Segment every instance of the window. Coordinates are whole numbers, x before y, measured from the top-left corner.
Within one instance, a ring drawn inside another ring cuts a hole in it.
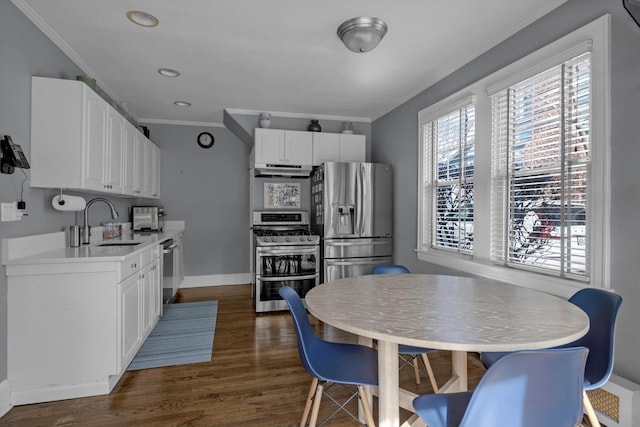
[[[458,251],[464,253],[472,253],[473,247],[473,187],[475,127],[475,112],[474,105],[470,103],[447,114],[423,126],[424,138],[426,145],[424,152],[427,157],[423,163],[425,167],[423,174],[425,178],[425,190],[433,199],[429,235],[433,247]]]
[[[566,278],[589,279],[588,197],[590,192],[590,168],[591,54],[585,53],[508,87],[492,96],[493,148],[494,176],[505,181],[499,188],[507,190],[497,195],[497,211],[493,213],[495,233],[492,246],[493,260],[517,268],[529,268]]]
[[[419,188],[417,252],[421,260],[474,274],[568,296],[579,286],[609,287],[609,153],[610,149],[609,88],[609,14],[540,49],[419,112]]]

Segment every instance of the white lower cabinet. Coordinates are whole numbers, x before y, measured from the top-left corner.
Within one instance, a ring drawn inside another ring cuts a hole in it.
[[[140,279],[142,294],[142,323],[141,330],[143,341],[149,335],[160,315],[161,297],[161,293],[162,289],[157,286],[160,280],[159,259],[152,262],[152,263],[144,267],[140,273]]]
[[[159,319],[161,310],[162,286],[160,270],[160,245],[155,244],[120,261],[86,262],[46,264],[25,264],[8,268],[7,376],[11,389],[11,405],[18,405],[104,394],[109,394]]]
[[[120,317],[120,348],[118,364],[120,369],[125,370],[154,327],[160,316],[162,287],[160,271],[160,250],[158,245],[123,262],[123,270],[133,273],[118,284],[121,310]]]
[[[138,350],[142,340],[141,329],[141,325],[140,306],[142,301],[141,294],[140,282],[137,275],[133,275],[120,284],[120,305],[122,312],[120,313],[121,325],[121,335],[120,339],[122,351],[119,352],[120,356],[119,364],[120,370],[124,364],[129,364]]]

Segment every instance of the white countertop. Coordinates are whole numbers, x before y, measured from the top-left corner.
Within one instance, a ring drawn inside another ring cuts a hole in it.
[[[3,239],[3,264],[8,266],[13,265],[44,264],[55,264],[120,261],[137,252],[141,252],[153,245],[159,244],[184,232],[184,222],[176,220],[177,226],[166,229],[161,232],[149,232],[143,233],[126,230],[120,238],[116,239],[102,240],[97,226],[92,232],[92,240],[90,244],[77,247],[68,247],[67,242],[67,232],[62,232],[8,239]],[[132,242],[140,242],[136,245],[125,245]],[[108,246],[101,246],[106,243],[116,245]],[[122,242],[124,245],[117,245]]]

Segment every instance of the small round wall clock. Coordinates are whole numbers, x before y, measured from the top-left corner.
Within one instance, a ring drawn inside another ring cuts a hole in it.
[[[211,133],[207,132],[203,132],[198,135],[197,140],[198,145],[202,147],[203,148],[211,148],[214,144],[214,137]]]

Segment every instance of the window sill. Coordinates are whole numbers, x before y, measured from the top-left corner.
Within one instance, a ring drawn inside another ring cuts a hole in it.
[[[418,258],[422,261],[446,267],[470,274],[503,282],[534,289],[561,297],[568,298],[578,290],[591,285],[587,282],[582,282],[571,280],[561,279],[556,277],[495,265],[483,260],[474,260],[472,256],[468,256],[448,253],[441,253],[437,251],[430,251],[426,252],[417,250]]]

